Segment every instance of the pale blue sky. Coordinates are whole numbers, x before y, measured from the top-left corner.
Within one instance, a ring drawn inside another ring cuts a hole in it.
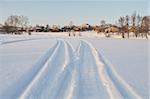
[[[45,25],[47,24],[54,25],[52,24],[61,25],[68,25],[69,21],[73,21],[75,25],[87,23],[92,24],[99,24],[101,20],[105,20],[109,23],[115,23],[118,19],[121,16],[130,15],[135,11],[141,15],[148,15],[148,0],[100,0],[93,0],[95,1],[89,0],[66,0],[39,0],[0,0],[0,23],[4,23],[4,20],[10,15],[14,14],[27,16],[29,18],[30,24],[34,25],[37,24]]]

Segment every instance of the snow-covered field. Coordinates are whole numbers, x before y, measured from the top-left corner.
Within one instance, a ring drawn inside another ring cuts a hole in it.
[[[149,40],[143,39],[129,39],[111,38],[107,38],[96,36],[96,34],[88,32],[84,32],[81,37],[68,37],[67,34],[59,33],[48,33],[43,35],[43,33],[32,33],[32,36],[26,35],[0,35],[0,99],[149,99],[149,83],[148,79],[149,73],[148,54],[148,50]]]

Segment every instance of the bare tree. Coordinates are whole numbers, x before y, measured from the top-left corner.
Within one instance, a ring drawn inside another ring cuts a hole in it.
[[[125,19],[126,27],[126,31],[128,34],[128,39],[129,37],[129,16],[127,14]]]
[[[137,26],[140,27],[140,24],[142,20],[142,15],[141,17],[138,13],[137,18]]]
[[[9,31],[12,32],[16,32],[17,30],[17,26],[19,23],[18,16],[14,15],[12,15],[8,17],[5,22],[5,26],[8,26],[5,28],[10,29],[6,31],[9,32]]]
[[[15,17],[17,16],[9,16],[6,20],[4,24],[4,26],[5,32],[9,33],[13,32],[12,33],[16,31],[13,31],[17,29],[13,29],[16,27]]]
[[[23,16],[19,16],[19,25],[23,28],[27,28],[28,22],[29,24],[28,17],[24,16]]]
[[[134,12],[131,17],[132,27],[134,30],[135,36],[138,37],[138,32],[136,27],[136,23],[137,17],[136,16],[136,12]]]
[[[126,17],[125,22],[128,27],[129,25],[129,16],[127,14]]]
[[[125,18],[124,17],[120,17],[120,19],[118,20],[120,27],[120,31],[122,34],[122,38],[126,37],[124,36],[125,32],[125,26],[124,28]]]
[[[18,32],[18,28],[23,28],[27,27],[28,22],[28,18],[24,16],[10,15],[12,16],[9,16],[6,20],[4,24],[5,24],[5,29],[8,29],[5,31],[10,32]]]
[[[100,23],[102,27],[104,27],[106,23],[106,21],[105,20],[101,20]]]
[[[142,19],[141,28],[142,31],[145,35],[148,40],[148,34],[150,26],[150,21],[148,17],[146,16],[145,15]]]
[[[125,18],[124,17],[120,17],[119,21],[118,19],[120,27],[123,27],[124,26]]]
[[[141,25],[142,20],[142,16],[139,15],[139,13],[136,17],[137,30],[136,30],[139,35],[141,31],[140,23]],[[143,34],[140,35],[143,37]]]
[[[70,21],[69,24],[69,36],[71,36],[72,32],[75,37],[75,34],[73,30],[73,21]]]
[[[132,26],[135,27],[136,17],[136,12],[134,12],[131,17]]]

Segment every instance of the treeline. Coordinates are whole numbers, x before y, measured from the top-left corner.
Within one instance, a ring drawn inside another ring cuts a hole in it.
[[[127,37],[128,39],[131,35],[131,34],[136,37],[140,37],[140,36],[148,38],[149,33],[150,29],[150,16],[141,16],[135,12],[131,15],[132,16],[127,15],[119,18],[117,23],[115,24],[110,24],[105,22],[107,21],[103,20],[101,21],[99,25],[95,25],[85,24],[77,26],[78,25],[74,25],[72,21],[66,26],[61,27],[56,25],[54,25],[50,27],[48,24],[45,26],[38,25],[34,26],[29,26],[29,19],[25,16],[12,15],[7,18],[4,24],[0,28],[0,32],[6,33],[23,34],[21,33],[26,32],[30,34],[32,33],[30,32],[70,32],[75,32],[90,31],[94,31],[98,33],[98,34],[103,33],[107,37],[109,37],[111,33],[112,34],[121,35],[123,39],[124,38]]]
[[[8,17],[5,22],[3,26],[2,26],[0,30],[2,30],[0,31],[6,33],[10,33],[21,34],[22,32],[26,32],[28,28],[28,24],[29,22],[28,17],[24,16],[12,15]]]
[[[140,16],[138,13],[137,15],[135,11],[131,16],[127,15],[119,18],[117,23],[115,24],[106,24],[105,20],[102,20],[100,23],[102,24],[99,26],[95,26],[94,29],[97,33],[105,33],[105,34],[108,38],[110,34],[114,34],[115,33],[117,35],[122,35],[122,38],[126,38],[125,37],[129,38],[131,35],[132,33],[132,36],[139,37],[144,37],[148,38],[149,33],[150,29],[150,16]]]
[[[118,21],[120,26],[119,29],[120,31],[118,32],[122,33],[122,37],[124,38],[125,37],[125,33],[127,33],[127,37],[129,38],[131,32],[134,33],[135,37],[142,36],[146,36],[144,37],[148,38],[148,34],[150,27],[150,16],[145,16],[143,17],[138,14],[137,15],[135,11],[131,16],[126,15],[125,17],[120,17],[120,19]]]

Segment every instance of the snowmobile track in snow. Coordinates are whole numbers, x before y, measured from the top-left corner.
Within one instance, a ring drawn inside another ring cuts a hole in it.
[[[75,51],[71,44],[67,41],[63,40],[57,40],[57,43],[44,54],[37,62],[29,72],[22,76],[24,79],[20,81],[19,80],[17,84],[18,86],[18,90],[17,95],[15,92],[10,95],[4,99],[8,99],[15,96],[18,99],[102,99],[100,98],[107,99],[142,99],[133,89],[133,88],[124,81],[118,74],[115,70],[113,66],[108,61],[105,57],[96,50],[93,45],[88,42],[84,40],[80,40],[80,44],[77,51]]]
[[[99,54],[97,50],[93,46],[93,45],[85,41],[82,42],[89,47],[86,47],[92,50],[91,51],[91,52],[95,61],[99,74],[100,79],[103,84],[104,85],[106,90],[109,95],[110,99],[142,99],[133,89],[133,88],[124,81],[115,70],[113,65],[110,64],[102,54]]]
[[[1,45],[6,44],[15,43],[20,42],[18,43],[26,41],[36,40],[43,39],[41,38],[28,38],[26,39],[22,39],[16,40],[12,40],[8,41],[10,40],[6,41],[0,41],[0,43]]]

